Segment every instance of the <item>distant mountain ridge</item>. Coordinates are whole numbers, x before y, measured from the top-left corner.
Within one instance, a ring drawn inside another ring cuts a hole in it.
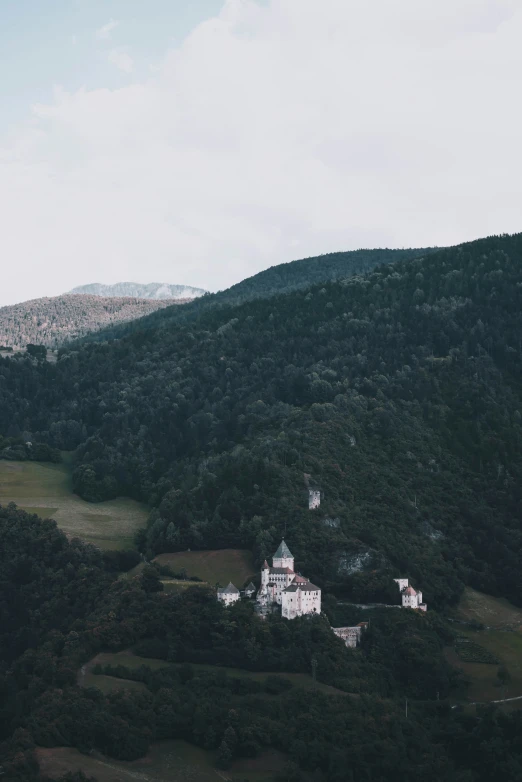
[[[193,299],[204,295],[208,291],[191,286],[155,282],[147,284],[143,284],[132,282],[121,282],[110,285],[94,283],[76,287],[67,293],[74,295],[88,295],[114,298],[128,297],[155,300],[178,299]]]
[[[168,324],[193,321],[209,309],[238,305],[247,302],[279,295],[284,295],[307,288],[318,283],[327,283],[367,273],[376,267],[402,261],[409,261],[433,254],[439,247],[394,249],[384,248],[337,252],[306,258],[276,265],[247,278],[225,290],[208,294],[190,302],[180,310],[171,310],[167,313],[155,313],[138,324],[130,321],[105,328],[99,334],[93,335],[92,339],[120,338],[134,329],[153,328],[160,324],[164,326]],[[91,340],[89,334],[86,339]]]
[[[36,299],[0,308],[0,345],[16,349],[24,347],[30,343],[42,344],[51,349],[58,348],[66,342],[83,337],[90,333],[117,324],[137,319],[169,306],[183,304],[188,300],[178,299],[150,299],[123,297],[104,297],[93,295],[68,294],[61,296]]]

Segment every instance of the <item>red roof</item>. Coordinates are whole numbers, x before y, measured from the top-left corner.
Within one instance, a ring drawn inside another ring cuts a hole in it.
[[[269,569],[269,566],[266,559],[264,560],[266,561],[264,561],[262,569],[264,570],[265,569]]]
[[[413,587],[409,586],[403,590],[403,594],[405,594],[409,596],[416,596],[417,594],[416,590]]]

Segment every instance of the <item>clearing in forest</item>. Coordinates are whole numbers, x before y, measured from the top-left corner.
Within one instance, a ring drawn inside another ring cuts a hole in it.
[[[179,573],[184,570],[187,577],[195,576],[214,587],[218,583],[224,587],[231,581],[240,589],[249,580],[254,576],[255,570],[251,552],[247,550],[233,549],[225,549],[221,550],[191,551],[161,554],[155,558],[158,563],[171,567],[174,572]]]
[[[103,549],[132,548],[135,531],[146,525],[148,514],[147,507],[126,497],[99,503],[88,503],[72,492],[72,470],[67,454],[63,463],[0,461],[0,504],[16,503],[21,509],[44,518],[53,518],[68,537],[78,537]]]
[[[50,777],[55,778],[80,770],[88,777],[93,777],[100,782],[179,782],[218,782],[222,781],[241,782],[246,778],[255,782],[269,782],[274,779],[274,774],[285,764],[285,758],[281,754],[273,751],[263,753],[257,758],[238,761],[226,772],[216,770],[214,766],[215,754],[201,749],[182,740],[167,740],[153,744],[146,756],[134,761],[119,761],[96,752],[86,755],[75,749],[66,747],[48,748],[38,748],[36,752],[42,773]]]
[[[107,665],[116,666],[120,665],[132,670],[139,668],[143,665],[153,670],[183,664],[171,663],[166,661],[138,656],[127,650],[116,653],[100,653],[81,668],[78,674],[78,685],[86,687],[96,687],[106,692],[121,689],[146,689],[145,685],[140,682],[99,674],[92,673],[93,667],[98,664],[103,667]],[[268,676],[289,680],[294,686],[323,693],[328,695],[347,696],[347,693],[332,686],[314,680],[310,674],[298,673],[250,671],[243,669],[206,664],[188,663],[193,669],[195,673],[199,671],[214,672],[224,672],[227,676],[264,682]]]
[[[458,606],[456,618],[466,621],[474,621],[496,629],[510,629],[522,631],[522,609],[512,605],[507,599],[493,597],[477,591],[469,587],[466,587]]]

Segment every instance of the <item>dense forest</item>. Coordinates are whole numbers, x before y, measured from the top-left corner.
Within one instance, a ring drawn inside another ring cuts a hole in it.
[[[54,350],[68,341],[80,338],[105,327],[139,318],[176,303],[183,303],[187,300],[180,301],[131,298],[104,298],[94,295],[68,295],[46,297],[0,308],[0,344],[5,347],[23,348],[29,343],[41,344]]]
[[[478,720],[452,712],[446,699],[461,686],[441,656],[448,632],[436,613],[457,599],[465,583],[522,605],[521,519],[522,451],[522,235],[494,237],[381,265],[368,272],[242,303],[208,303],[181,319],[164,309],[118,339],[86,342],[61,349],[56,365],[21,355],[0,359],[0,434],[14,444],[28,441],[75,453],[74,490],[92,502],[125,494],[150,503],[151,519],[136,541],[147,559],[162,551],[238,546],[251,548],[258,562],[270,555],[284,532],[300,567],[325,591],[325,617],[288,623],[276,617],[262,624],[244,603],[227,612],[200,586],[174,597],[163,594],[153,571],[129,581],[116,580],[117,569],[129,566],[124,555],[105,555],[76,541],[69,543],[52,525],[9,507],[0,518],[3,588],[10,592],[1,617],[6,703],[3,713],[6,758],[19,758],[18,780],[37,779],[31,758],[32,743],[94,747],[118,757],[136,757],[156,738],[185,737],[228,758],[270,745],[285,752],[298,780],[301,768],[319,781],[445,779],[461,782],[486,782],[495,771],[514,781],[521,777],[520,716],[485,711]],[[291,740],[278,727],[290,718],[283,699],[270,711],[255,692],[237,692],[235,683],[219,677],[202,681],[194,671],[179,672],[179,663],[212,662],[273,671],[307,671],[314,656],[320,680],[358,696],[325,701],[320,693],[291,692],[291,706],[311,713],[317,742],[312,741],[308,720],[295,720]],[[143,655],[163,656],[173,664],[160,677],[141,671],[148,695],[104,696],[73,686],[76,667],[102,648],[118,649],[136,645]],[[335,597],[386,601],[395,575],[406,575],[422,589],[431,610],[425,615],[397,611],[397,618],[381,615],[357,652],[347,650],[326,624],[340,621]],[[308,511],[307,483],[322,489],[321,508]],[[415,700],[415,720],[403,721],[401,699],[405,693]],[[219,709],[230,701],[247,733]],[[194,718],[196,692],[203,698],[205,718]],[[84,595],[77,585],[82,573],[89,585]],[[42,545],[49,557],[39,565]]]
[[[269,268],[232,286],[228,289],[200,297],[180,310],[169,309],[169,313],[158,320],[152,315],[136,324],[132,322],[104,328],[101,338],[119,338],[136,329],[141,330],[150,327],[158,327],[165,328],[176,322],[191,321],[198,318],[204,311],[228,305],[236,305],[253,300],[291,292],[309,287],[315,284],[345,279],[349,277],[366,273],[378,265],[416,258],[434,252],[437,248],[397,249],[382,248],[373,250],[360,250],[331,253],[277,265]],[[86,340],[93,339],[87,334]],[[98,341],[99,335],[94,337]]]
[[[93,343],[63,351],[56,365],[9,357],[0,363],[0,431],[9,436],[24,434],[60,449],[76,449],[75,489],[92,502],[126,493],[153,506],[149,528],[138,543],[146,554],[189,548],[250,546],[259,560],[270,554],[285,528],[298,561],[315,582],[360,597],[380,597],[392,571],[402,570],[421,583],[433,606],[455,600],[464,582],[522,603],[520,504],[521,441],[520,350],[522,287],[522,236],[492,238],[379,268],[368,275],[237,306],[205,310],[193,323],[174,324],[165,310],[168,327],[149,328],[113,342]],[[319,511],[307,510],[304,474],[323,489],[324,501]]]

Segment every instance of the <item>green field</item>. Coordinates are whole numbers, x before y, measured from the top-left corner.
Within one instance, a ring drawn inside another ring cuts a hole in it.
[[[255,571],[251,552],[247,550],[233,549],[225,549],[214,551],[191,551],[162,554],[156,557],[156,561],[162,564],[171,566],[172,570],[178,573],[185,569],[187,577],[196,576],[214,587],[218,583],[225,587],[231,580],[238,588],[242,588],[246,581],[253,577]]]
[[[145,506],[130,499],[124,498],[94,504],[86,502],[72,492],[71,466],[67,457],[63,464],[32,462],[22,462],[0,461],[0,504],[6,504],[12,501],[25,511],[36,514],[44,518],[53,518],[69,537],[78,537],[103,549],[128,548],[133,546],[133,538],[136,531],[147,524],[148,511]]]
[[[128,651],[116,653],[103,653],[99,654],[82,667],[78,675],[78,683],[82,686],[90,687],[94,686],[105,691],[127,688],[140,689],[146,687],[141,683],[104,675],[92,674],[92,668],[96,665],[122,665],[132,670],[144,665],[154,670],[174,665],[165,661],[141,657]],[[242,669],[200,664],[190,664],[194,671],[207,671],[211,672],[224,671],[227,675],[237,678],[246,678],[262,682],[269,676],[277,676],[289,680],[296,686],[306,689],[312,689],[330,695],[339,695],[346,696],[346,693],[332,686],[315,681],[310,675],[299,673],[277,673],[250,671]]]
[[[94,777],[100,782],[193,782],[219,782],[219,780],[230,780],[234,782],[243,782],[246,778],[252,782],[272,782],[275,772],[283,766],[285,761],[283,756],[275,752],[266,752],[255,759],[237,761],[227,772],[217,771],[214,767],[214,755],[182,740],[161,741],[152,745],[148,754],[143,758],[132,762],[118,761],[97,753],[85,755],[74,749],[66,747],[48,748],[37,748],[37,757],[43,774],[53,778],[80,770],[89,777]]]
[[[503,598],[496,598],[479,592],[467,586],[457,608],[456,618],[468,621],[474,621],[496,629],[504,629],[508,628],[522,630],[522,609],[513,605],[507,600]]]

